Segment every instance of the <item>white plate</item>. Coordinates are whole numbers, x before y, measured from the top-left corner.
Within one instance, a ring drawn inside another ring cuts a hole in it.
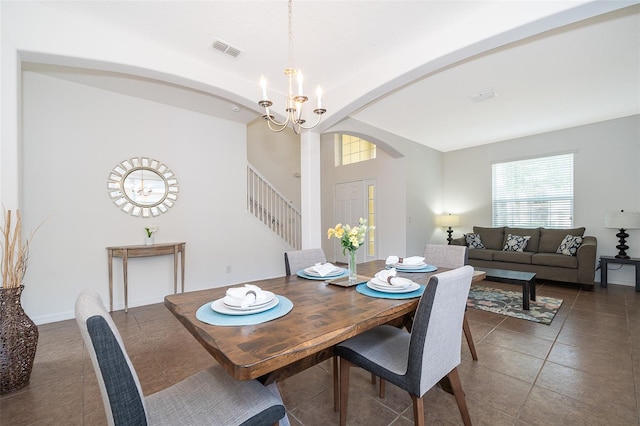
[[[332,271],[331,271],[324,275],[324,277],[334,277],[342,274],[343,273],[343,269],[339,267],[337,267]],[[304,269],[304,271],[307,275],[319,277],[321,276],[318,272],[312,269],[312,267],[309,267]]]
[[[212,310],[221,314],[230,315],[247,315],[254,314],[266,311],[278,305],[279,299],[276,297],[270,302],[262,306],[257,308],[253,308],[242,310],[237,308],[233,309],[229,307],[223,303],[222,299],[219,299],[211,303]]]
[[[391,287],[387,285],[383,286],[376,285],[373,280],[378,280],[374,277],[371,281],[367,282],[366,286],[373,290],[382,292],[393,293],[407,293],[415,291],[419,289],[420,285],[414,282],[408,286],[404,288],[396,287]]]
[[[258,308],[272,302],[275,297],[275,294],[269,291],[263,291],[264,297],[265,295],[265,300],[258,303],[254,303],[249,307],[250,309],[254,308]],[[233,309],[241,309],[241,301],[236,298],[232,298],[228,296],[226,296],[221,299],[226,306]]]
[[[423,262],[421,262],[421,263],[409,265],[408,264],[400,263],[391,264],[391,266],[395,268],[410,269],[421,269],[427,266],[427,264]]]

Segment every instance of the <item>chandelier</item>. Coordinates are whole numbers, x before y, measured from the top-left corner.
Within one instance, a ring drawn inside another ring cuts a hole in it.
[[[304,95],[303,88],[303,75],[300,69],[297,70],[292,67],[292,53],[293,49],[292,34],[292,0],[288,0],[288,37],[289,43],[288,58],[289,66],[284,70],[288,83],[288,91],[285,110],[287,114],[285,122],[278,122],[268,109],[274,104],[268,99],[267,92],[267,85],[264,76],[261,77],[260,83],[262,90],[262,99],[257,103],[266,110],[262,117],[266,120],[270,129],[275,132],[279,132],[283,130],[290,124],[297,135],[303,130],[313,129],[320,123],[321,117],[327,110],[322,108],[321,97],[322,93],[319,85],[316,92],[318,101],[317,106],[312,112],[317,115],[317,121],[312,125],[305,126],[306,121],[302,116],[302,111],[304,104],[308,101],[308,97]],[[297,92],[294,94],[294,77],[297,82]]]

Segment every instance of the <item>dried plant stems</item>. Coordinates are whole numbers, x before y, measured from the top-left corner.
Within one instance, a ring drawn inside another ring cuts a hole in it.
[[[29,251],[29,242],[33,234],[33,232],[27,240],[22,240],[22,222],[19,210],[16,210],[16,224],[12,229],[12,214],[11,210],[4,210],[4,226],[0,230],[2,237],[2,262],[0,266],[2,273],[2,288],[15,288],[21,286],[27,267],[27,263]]]

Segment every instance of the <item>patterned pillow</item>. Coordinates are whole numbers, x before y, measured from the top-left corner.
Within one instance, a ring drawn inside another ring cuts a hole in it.
[[[566,235],[560,244],[556,252],[564,255],[571,256],[576,256],[578,248],[580,247],[584,239],[580,236]]]
[[[465,234],[465,238],[466,244],[470,249],[485,249],[485,247],[482,242],[479,234]]]
[[[522,252],[526,246],[531,236],[521,236],[510,234],[508,234],[505,244],[502,251],[517,251]]]

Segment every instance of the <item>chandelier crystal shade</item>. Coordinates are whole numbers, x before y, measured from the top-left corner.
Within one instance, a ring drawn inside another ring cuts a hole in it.
[[[279,132],[285,129],[290,124],[297,135],[303,130],[311,129],[315,127],[320,123],[322,116],[326,111],[322,106],[321,95],[323,94],[319,85],[316,92],[317,98],[317,107],[312,112],[318,116],[315,124],[305,126],[306,121],[303,117],[302,111],[305,104],[309,99],[304,93],[303,88],[303,75],[301,71],[292,67],[292,53],[293,49],[292,34],[292,0],[288,0],[288,27],[289,49],[288,56],[289,66],[284,70],[288,83],[288,91],[285,108],[286,116],[285,122],[278,122],[270,111],[273,102],[268,99],[267,90],[267,84],[263,75],[261,78],[260,83],[262,90],[262,99],[258,103],[266,111],[261,117],[266,120],[270,129],[275,132]],[[294,77],[297,84],[294,85]]]

